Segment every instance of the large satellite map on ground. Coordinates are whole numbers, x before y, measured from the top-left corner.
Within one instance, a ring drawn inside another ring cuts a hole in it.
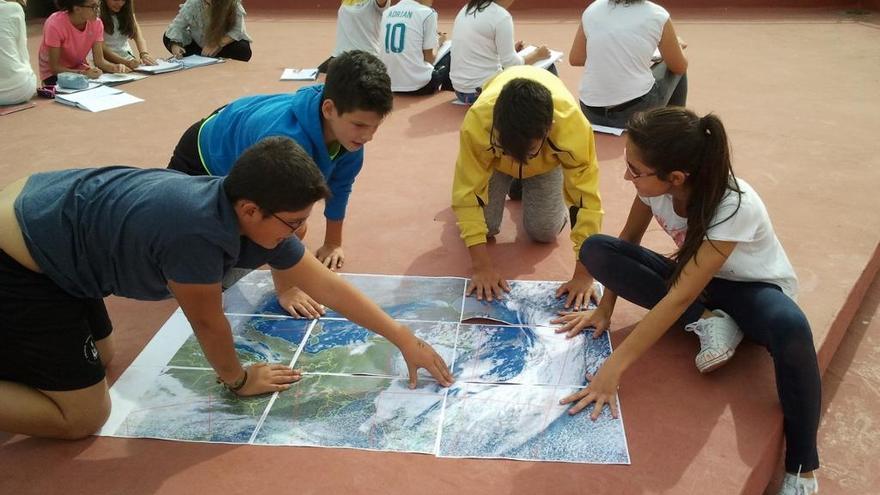
[[[554,297],[558,282],[511,281],[512,291],[502,300],[487,304],[465,296],[467,278],[366,275],[342,275],[439,352],[453,371],[456,383],[447,389],[439,386],[421,369],[418,388],[407,388],[407,368],[401,355],[389,341],[349,321],[331,309],[318,321],[291,318],[277,303],[269,271],[253,271],[224,294],[224,310],[230,321],[239,358],[244,365],[261,362],[290,364],[304,373],[302,380],[287,391],[253,398],[238,398],[219,385],[185,317],[178,309],[111,389],[114,410],[100,435],[191,441],[293,446],[337,447],[423,453],[446,457],[506,458],[525,460],[628,464],[629,458],[622,418],[612,418],[607,406],[596,422],[589,419],[589,411],[571,416],[558,400],[586,385],[585,374],[594,373],[612,351],[607,334],[595,340],[588,332],[571,339],[555,332],[550,320],[561,310],[563,301]]]

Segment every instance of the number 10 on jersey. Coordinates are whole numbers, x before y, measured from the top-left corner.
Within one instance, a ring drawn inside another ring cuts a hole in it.
[[[385,25],[385,53],[401,53],[404,47],[405,31],[405,25],[402,23],[389,24],[391,23]]]

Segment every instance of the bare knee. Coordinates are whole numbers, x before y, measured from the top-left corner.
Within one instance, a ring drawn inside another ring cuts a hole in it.
[[[64,420],[59,429],[57,438],[69,440],[76,440],[85,438],[99,431],[109,417],[111,409],[109,397],[108,396],[106,402],[97,407],[93,408],[86,413],[78,412],[69,415],[65,415]]]
[[[102,381],[85,389],[63,392],[43,391],[54,403],[59,411],[47,427],[45,434],[38,435],[54,438],[74,440],[84,438],[95,433],[102,427],[109,417],[111,410],[111,400],[107,389],[106,380]]]

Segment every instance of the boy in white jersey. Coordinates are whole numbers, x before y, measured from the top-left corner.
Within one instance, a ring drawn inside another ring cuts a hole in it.
[[[382,17],[380,29],[384,42],[380,49],[380,57],[387,67],[393,92],[417,95],[431,94],[442,88],[451,89],[449,79],[450,51],[435,61],[435,51],[445,40],[445,35],[437,35],[437,12],[431,8],[434,0],[401,0],[398,4],[385,11]]]
[[[352,50],[362,50],[374,55],[378,56],[380,47],[379,38],[379,28],[383,10],[391,4],[392,0],[342,0],[337,16],[336,35],[336,43],[331,57],[324,61],[318,68],[320,73],[326,73],[330,61],[341,53]]]

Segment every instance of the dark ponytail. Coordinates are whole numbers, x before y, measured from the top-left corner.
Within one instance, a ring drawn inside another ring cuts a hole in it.
[[[681,107],[664,107],[634,115],[627,124],[628,138],[636,147],[647,165],[655,171],[659,179],[666,180],[669,174],[675,171],[684,171],[687,175],[685,184],[691,189],[686,207],[687,219],[687,231],[684,242],[675,255],[676,267],[670,279],[670,286],[676,283],[684,266],[695,257],[709,229],[731,218],[739,210],[739,205],[729,216],[712,223],[721,202],[728,190],[741,194],[732,169],[728,142],[725,130],[719,118],[712,113],[701,118],[691,111]]]
[[[466,14],[472,14],[476,15],[476,13],[481,12],[487,8],[494,0],[468,0],[466,8]]]

